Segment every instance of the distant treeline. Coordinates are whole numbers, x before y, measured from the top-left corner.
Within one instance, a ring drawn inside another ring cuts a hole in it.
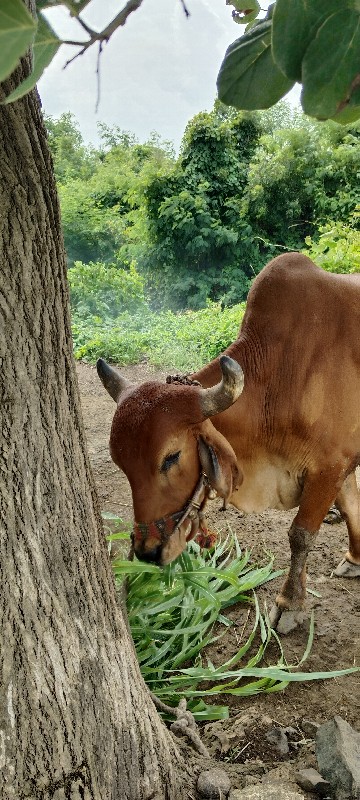
[[[130,132],[99,123],[100,148],[86,147],[76,121],[69,112],[56,119],[46,118],[60,196],[74,310],[103,318],[136,308],[145,301],[154,309],[197,309],[205,306],[208,300],[219,301],[223,307],[245,300],[252,280],[269,258],[285,250],[302,249],[308,244],[310,253],[321,262],[330,254],[333,262],[323,265],[331,269],[360,269],[355,257],[359,244],[360,124],[347,128],[331,123],[313,123],[283,102],[267,112],[238,113],[216,102],[212,113],[200,113],[188,123],[177,158],[170,142],[163,142],[156,132],[142,145]],[[344,241],[351,247],[344,256]]]

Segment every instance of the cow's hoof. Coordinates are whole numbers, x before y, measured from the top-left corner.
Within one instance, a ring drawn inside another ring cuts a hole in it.
[[[333,575],[340,577],[354,578],[360,577],[360,565],[356,565],[344,558],[339,564],[335,570],[334,569]]]
[[[343,521],[343,518],[340,511],[334,506],[331,506],[327,514],[324,518],[323,522],[329,524],[335,524],[339,523]]]
[[[283,612],[283,609],[280,607],[275,603],[274,603],[269,613],[269,619],[271,627],[275,630],[276,630],[280,619]]]
[[[303,611],[299,610],[285,610],[282,614],[278,623],[277,628],[277,632],[281,634],[281,635],[285,635],[291,632],[301,626],[307,618],[307,614]]]
[[[285,608],[281,608],[275,603],[270,611],[269,616],[271,627],[279,633],[285,635],[294,630],[304,623],[307,617],[306,613],[299,609],[290,610]]]

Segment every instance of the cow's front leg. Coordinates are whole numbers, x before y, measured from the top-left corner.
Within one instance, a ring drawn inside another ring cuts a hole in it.
[[[282,614],[285,610],[298,611],[303,608],[306,595],[306,564],[307,556],[327,510],[334,501],[338,488],[338,475],[321,473],[315,476],[308,476],[305,482],[298,512],[290,528],[289,535],[291,554],[290,569],[282,588],[270,613],[271,626],[276,627]]]
[[[312,546],[313,541],[317,531],[313,532],[308,531],[297,525],[295,519],[289,531],[289,537],[291,553],[291,559],[289,572],[283,585],[280,593],[277,595],[275,604],[271,610],[270,615],[270,619],[272,627],[276,627],[284,610],[298,611],[302,609],[304,605],[306,594],[306,561],[308,553]]]

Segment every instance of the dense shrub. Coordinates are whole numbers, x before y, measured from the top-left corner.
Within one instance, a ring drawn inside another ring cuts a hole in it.
[[[305,239],[308,249],[302,251],[316,262],[320,266],[324,269],[330,272],[343,273],[349,273],[360,272],[360,231],[354,227],[358,213],[354,214],[351,223],[345,224],[338,222],[330,222],[320,227],[318,240],[314,241],[310,236]]]
[[[130,316],[126,311],[117,318],[104,320],[99,317],[89,317],[85,319],[73,313],[72,325],[75,358],[94,363],[100,356],[107,360],[121,365],[137,363],[143,359],[148,350],[148,335],[140,330],[139,318]]]
[[[103,319],[94,316],[85,320],[78,314],[73,314],[73,331],[75,358],[93,362],[100,356],[119,365],[136,363],[146,358],[155,365],[174,368],[188,372],[195,370],[222,352],[236,337],[244,311],[244,303],[222,310],[219,304],[209,302],[206,308],[199,311],[188,311],[176,314],[170,311],[153,314],[144,306],[143,310],[132,316],[127,312],[120,315],[115,319]]]
[[[107,264],[99,262],[85,264],[78,260],[72,268],[68,270],[68,278],[70,287],[71,303],[73,310],[83,317],[94,315],[102,318],[115,317],[123,311],[135,312],[145,305],[144,286],[143,278],[137,272],[133,263],[126,269],[122,268],[115,264]]]
[[[359,199],[360,161],[360,123],[348,126],[310,121],[284,103],[264,112],[239,112],[216,103],[213,112],[197,114],[187,125],[178,159],[167,142],[152,134],[147,142],[140,144],[131,132],[99,125],[101,147],[96,150],[84,144],[76,121],[69,113],[56,120],[48,118],[49,140],[55,163],[62,214],[62,221],[69,267],[75,263],[110,265],[126,269],[127,263],[136,262],[138,273],[144,277],[146,291],[153,308],[178,310],[203,308],[208,298],[227,307],[245,300],[253,278],[273,255],[284,250],[302,250],[306,236],[317,242],[319,226],[343,222],[352,214]],[[118,316],[128,305],[112,303],[105,290],[100,305],[89,304],[89,314]],[[73,284],[73,304],[79,304]],[[331,230],[322,227],[321,236]]]

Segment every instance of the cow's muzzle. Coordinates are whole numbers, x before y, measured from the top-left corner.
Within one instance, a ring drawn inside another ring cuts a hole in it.
[[[215,497],[216,493],[210,485],[206,474],[202,472],[193,494],[183,509],[170,515],[161,518],[150,523],[135,522],[132,535],[132,543],[135,553],[140,559],[160,563],[167,563],[162,558],[163,549],[168,543],[172,536],[183,534],[186,527],[186,536],[184,544],[194,538],[199,529],[203,527],[205,515],[204,511],[207,501]]]

